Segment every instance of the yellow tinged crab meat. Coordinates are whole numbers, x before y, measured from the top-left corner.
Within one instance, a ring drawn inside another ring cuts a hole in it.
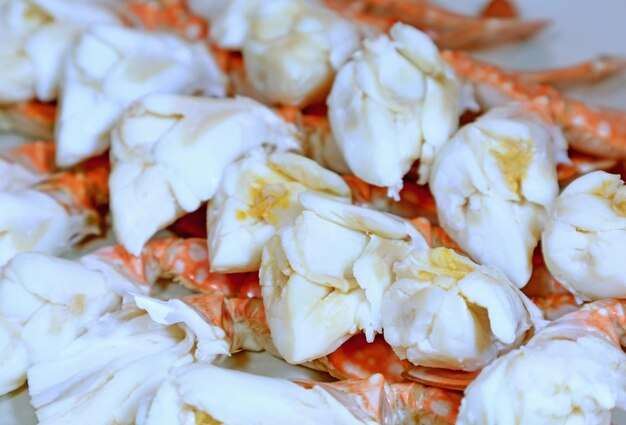
[[[382,304],[384,337],[400,358],[407,359],[416,365],[472,371],[480,369],[495,359],[498,355],[522,344],[534,329],[543,325],[540,311],[497,268],[480,266],[446,248],[435,248],[427,250],[415,250],[394,265],[394,269],[397,279],[384,294]]]
[[[135,29],[104,25],[94,27],[83,33],[69,54],[64,73],[56,131],[57,151],[57,163],[62,166],[71,166],[85,159],[105,151],[109,146],[109,133],[113,125],[132,102],[152,92],[164,93],[198,94],[221,96],[225,95],[225,79],[206,46],[200,43],[190,43],[172,34],[147,32]]]
[[[364,42],[363,47],[340,69],[327,102],[332,132],[347,164],[355,175],[368,183],[390,188],[390,195],[397,195],[402,186],[402,178],[409,170],[415,160],[420,159],[419,173],[422,184],[427,181],[436,153],[457,128],[458,116],[457,98],[458,94],[457,82],[451,70],[440,58],[436,47],[428,37],[416,29],[402,24],[395,24],[389,34]]]
[[[210,262],[212,270],[226,272],[255,271],[260,267],[262,248],[275,233],[293,221],[303,209],[297,196],[304,191],[314,191],[329,195],[345,202],[350,202],[350,189],[341,177],[323,168],[313,161],[300,155],[286,152],[276,152],[269,155],[262,151],[255,151],[230,166],[226,169],[219,189],[208,205],[207,222]]]
[[[626,248],[626,188],[618,175],[609,174],[600,170],[580,177],[568,186],[557,199],[542,237],[542,250],[546,265],[554,277],[569,290],[583,300],[596,300],[604,298],[626,298],[626,279],[622,259],[618,253],[625,252]]]
[[[267,107],[248,98],[220,99],[200,98],[178,95],[152,94],[141,99],[128,109],[117,124],[112,135],[112,172],[109,180],[114,233],[129,252],[138,253],[146,241],[155,233],[186,213],[196,210],[202,202],[211,199],[218,190],[223,173],[229,165],[251,150],[265,146],[283,150],[300,148],[296,128],[284,121]],[[257,212],[263,214],[262,205]]]
[[[304,211],[290,224],[277,233],[264,248],[259,276],[268,324],[277,350],[290,363],[300,363],[329,354],[352,335],[363,330],[370,341],[381,330],[381,301],[384,292],[395,279],[392,265],[416,247],[426,248],[425,240],[401,219],[386,214],[340,202],[331,198],[310,192],[298,195]]]
[[[528,281],[532,271],[531,257],[559,191],[556,170],[556,163],[567,161],[565,139],[558,128],[545,122],[542,117],[523,106],[514,104],[504,108],[494,109],[474,122],[463,127],[442,149],[435,162],[430,180],[430,187],[436,201],[439,218],[442,226],[454,241],[475,260],[486,265],[494,265],[503,271],[516,286],[523,287]]]

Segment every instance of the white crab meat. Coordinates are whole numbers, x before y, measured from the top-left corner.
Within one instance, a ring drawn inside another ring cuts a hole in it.
[[[28,371],[29,394],[41,425],[77,423],[112,424],[134,424],[140,401],[145,397],[151,397],[171,369],[196,361],[211,362],[220,356],[229,354],[223,330],[209,325],[195,311],[180,300],[161,301],[143,296],[135,296],[135,302],[127,303],[119,310],[101,317],[98,321],[91,323],[88,330],[61,351],[56,358],[36,363]],[[100,413],[94,417],[95,410]]]
[[[310,388],[304,388],[288,380],[258,376],[238,371],[225,369],[208,364],[196,364],[173,370],[170,377],[161,385],[155,395],[145,405],[137,417],[137,425],[178,425],[222,423],[235,425],[252,424],[262,425],[315,424],[376,424],[373,419],[356,417],[338,400],[320,386],[314,385]]]
[[[261,262],[261,253],[268,240],[279,230],[292,222],[302,211],[302,207],[298,200],[298,195],[308,190],[332,196],[345,202],[350,202],[350,188],[340,176],[323,168],[314,161],[296,154],[284,152],[277,152],[267,155],[262,151],[258,151],[234,163],[225,171],[220,188],[208,205],[207,224],[210,262],[211,270],[223,272],[237,272],[258,270]]]
[[[621,253],[626,252],[626,187],[619,176],[600,171],[596,171],[578,178],[567,187],[557,199],[542,237],[542,250],[546,265],[553,276],[570,291],[584,300],[595,300],[605,298],[626,298],[626,276]]]
[[[201,43],[191,43],[170,34],[147,32],[133,29],[102,25],[84,32],[72,50],[66,65],[60,99],[60,109],[56,127],[57,153],[57,163],[62,166],[73,165],[91,156],[104,152],[109,147],[109,131],[114,123],[132,102],[151,92],[192,94],[199,93],[222,97],[225,93],[225,80],[206,46]]]
[[[146,241],[155,233],[186,213],[196,210],[202,202],[211,199],[218,188],[223,173],[227,166],[252,149],[264,145],[273,146],[278,149],[299,149],[296,129],[263,105],[246,98],[222,99],[199,98],[177,95],[152,94],[135,103],[123,116],[112,133],[112,169],[109,181],[113,227],[117,239],[129,252],[138,254]]]
[[[35,98],[42,101],[50,101],[55,99],[57,95],[64,62],[72,45],[81,32],[91,26],[98,24],[121,24],[108,2],[95,0],[89,1],[53,0],[0,0],[0,62],[2,66],[0,70],[0,104],[28,101]]]
[[[60,254],[65,252],[77,241],[86,235],[98,232],[89,222],[88,217],[70,213],[52,197],[33,189],[25,188],[15,191],[0,191],[0,204],[2,208],[0,215],[0,267],[20,252],[33,251],[54,254]]]
[[[414,364],[423,366],[473,371],[481,368],[493,361],[498,355],[520,345],[534,328],[542,325],[542,315],[539,309],[496,268],[481,266],[447,248],[434,248],[429,250],[414,251],[394,266],[397,279],[385,293],[382,304],[384,337],[401,359],[407,359]]]
[[[430,183],[430,187],[437,204],[437,210],[442,227],[463,250],[479,263],[499,267],[517,287],[523,287],[529,280],[532,270],[531,258],[547,219],[547,214],[554,204],[559,190],[555,164],[567,161],[566,144],[561,131],[521,105],[512,105],[508,107],[494,109],[473,123],[465,126],[442,148],[434,165]]]
[[[596,424],[609,425],[611,421],[611,410],[617,407],[626,408],[626,354],[603,338],[592,335],[585,335],[572,338],[566,334],[555,334],[550,327],[536,335],[526,346],[504,355],[485,368],[467,388],[461,405],[457,425],[488,425],[511,424],[527,425],[542,424]],[[549,332],[550,336],[544,338],[543,334]]]
[[[85,331],[89,323],[106,313],[115,309],[121,304],[123,294],[129,291],[142,292],[141,288],[121,277],[109,267],[92,261],[82,263],[35,253],[24,253],[17,256],[2,269],[0,276],[0,368],[0,395],[20,387],[25,381],[27,368],[33,364],[54,358],[61,351]]]
[[[408,222],[391,215],[337,201],[312,192],[298,195],[304,210],[292,223],[270,239],[263,251],[261,268],[259,274],[267,320],[275,346],[283,358],[291,363],[300,363],[329,354],[352,335],[363,330],[369,340],[382,331],[381,305],[383,293],[395,279],[392,269],[394,262],[404,257],[413,248],[427,248],[426,242]]]
[[[221,48],[236,51],[241,51],[245,42],[250,34],[252,21],[252,15],[257,7],[264,2],[261,0],[231,0],[225,1],[223,5],[208,7],[206,6],[211,3],[204,0],[195,0],[190,3],[191,9],[210,20],[210,38]]]
[[[452,71],[440,57],[437,48],[427,35],[412,27],[398,23],[390,31],[390,36],[382,35],[372,40],[366,40],[362,49],[339,70],[327,102],[332,131],[347,164],[356,176],[371,184],[391,188],[391,194],[396,194],[402,186],[402,179],[416,159],[420,159],[420,183],[426,183],[434,156],[458,126],[457,100],[458,84]]]
[[[250,25],[246,39],[243,45],[243,55],[246,74],[252,85],[264,101],[302,107],[325,99],[337,71],[359,47],[359,36],[358,29],[354,24],[321,5],[305,0],[274,0],[269,2],[260,2],[250,14]]]

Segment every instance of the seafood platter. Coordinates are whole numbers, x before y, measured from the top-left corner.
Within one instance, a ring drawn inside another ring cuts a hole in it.
[[[626,424],[626,72],[622,1],[569,1],[567,13],[554,2],[497,0],[464,2],[409,0],[0,0],[0,424],[9,425],[409,424],[444,425]]]

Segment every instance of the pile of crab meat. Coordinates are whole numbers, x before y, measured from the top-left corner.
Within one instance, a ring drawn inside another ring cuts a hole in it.
[[[613,410],[626,407],[626,187],[621,179],[626,151],[626,112],[603,110],[566,97],[552,85],[604,78],[621,66],[607,57],[561,71],[526,73],[500,69],[475,59],[465,50],[506,41],[518,41],[541,30],[545,22],[520,19],[509,2],[496,0],[481,16],[462,16],[425,2],[304,0],[83,0],[0,0],[0,130],[20,140],[0,147],[0,396],[26,388],[40,424],[483,424],[610,424]],[[220,366],[222,361],[241,351],[264,351],[289,363],[324,373],[322,381],[295,378],[285,366],[282,378],[261,376]]]

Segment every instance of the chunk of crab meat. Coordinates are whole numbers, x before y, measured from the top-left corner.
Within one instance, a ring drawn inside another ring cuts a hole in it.
[[[384,34],[373,40],[366,40],[362,49],[339,70],[327,102],[331,127],[337,143],[349,167],[356,176],[371,184],[389,187],[396,192],[402,187],[402,178],[409,170],[416,159],[420,159],[420,182],[426,182],[431,164],[437,152],[456,129],[458,124],[458,85],[452,71],[440,58],[437,48],[425,34],[404,24],[395,24],[390,32],[390,37]]]
[[[492,362],[498,355],[522,344],[536,327],[543,325],[541,311],[496,268],[481,266],[447,248],[434,248],[429,250],[415,250],[395,265],[394,269],[397,279],[384,294],[382,306],[382,324],[385,339],[401,359],[407,359],[417,365],[450,369],[477,370]]]
[[[60,107],[56,130],[56,139],[58,144],[57,161],[60,166],[70,166],[106,150],[109,144],[109,133],[114,123],[132,102],[151,92],[192,94],[199,93],[223,97],[225,80],[206,46],[200,43],[190,43],[170,34],[149,33],[133,29],[101,25],[84,32],[72,50],[66,66],[60,99]]]
[[[370,342],[381,330],[381,305],[383,293],[394,280],[393,263],[403,257],[413,248],[426,248],[426,242],[408,222],[390,215],[365,208],[351,205],[311,192],[298,195],[304,211],[290,224],[273,236],[264,248],[259,276],[268,324],[277,350],[289,363],[300,363],[329,354],[356,332],[364,330]]]
[[[64,207],[51,197],[36,190],[27,188],[17,191],[0,191],[0,203],[4,206],[0,215],[0,265],[4,265],[19,252],[32,251],[54,254],[60,254],[65,252],[77,241],[87,234],[93,233],[91,229],[85,228],[85,220],[83,216],[70,214]]]
[[[596,313],[588,311],[582,311],[571,313],[556,320],[533,337],[527,345],[503,355],[484,369],[465,391],[457,423],[461,425],[472,424],[491,425],[507,423],[526,424],[559,424],[568,423],[611,424],[611,409],[626,407],[626,354],[604,334],[604,330],[594,328],[599,323],[606,324],[609,314],[605,311],[598,311],[599,316],[593,317]]]
[[[140,99],[124,114],[112,132],[112,171],[110,179],[111,205],[114,231],[118,240],[132,253],[137,254],[152,235],[186,213],[196,210],[202,202],[214,197],[226,167],[251,149],[263,145],[273,146],[281,150],[292,149],[297,150],[299,145],[296,128],[283,121],[268,108],[248,98],[222,99],[196,98],[186,96],[153,94]]]
[[[203,0],[195,1],[190,1],[190,6],[191,10],[210,21],[210,38],[218,46],[223,49],[237,51],[243,50],[244,43],[248,38],[251,31],[252,19],[252,15],[257,7],[262,4],[262,0],[231,0],[226,2],[222,7],[212,8],[208,11],[207,3],[211,3]]]
[[[0,393],[4,394],[21,386],[25,381],[27,368],[34,364],[54,357],[87,329],[88,324],[106,313],[115,309],[121,304],[123,294],[129,291],[142,292],[141,288],[124,279],[113,270],[100,262],[76,262],[37,253],[22,253],[16,257],[0,271],[0,338],[3,348],[0,352]]]
[[[265,101],[302,107],[325,99],[329,91],[336,72],[359,46],[359,35],[357,26],[321,5],[305,0],[275,0],[261,3],[252,11],[249,32],[243,46],[243,57],[247,76],[255,89]]]
[[[253,423],[258,424],[288,424],[292,423],[315,424],[376,424],[375,418],[364,418],[356,415],[338,398],[317,384],[306,389],[288,380],[259,376],[238,371],[221,368],[208,364],[194,364],[172,370],[169,377],[159,388],[155,395],[145,403],[137,418],[137,425],[192,424],[216,423],[239,424]]]
[[[50,101],[56,98],[65,58],[73,43],[80,33],[90,26],[98,24],[122,24],[112,9],[111,5],[103,1],[87,1],[75,2],[64,0],[6,0],[0,3],[0,60],[3,64],[0,74],[0,104],[27,101],[35,98],[42,101]]]
[[[129,302],[116,311],[106,315],[90,325],[88,330],[59,353],[57,357],[33,365],[28,371],[29,394],[40,424],[82,423],[91,422],[102,424],[133,424],[139,404],[144,397],[151,397],[172,368],[198,361],[214,361],[217,357],[228,353],[228,348],[224,340],[224,331],[208,324],[195,311],[180,300],[161,301],[143,296],[135,296],[135,302]],[[92,418],[95,410],[100,412],[97,419]]]
[[[551,213],[542,238],[542,250],[546,265],[554,277],[569,290],[582,299],[587,300],[595,300],[605,298],[626,298],[626,279],[620,257],[617,253],[626,252],[626,187],[619,176],[601,171],[597,171],[578,178],[568,186],[557,199],[556,204]]]
[[[207,222],[210,264],[212,270],[223,272],[254,271],[260,268],[262,248],[272,236],[295,219],[302,211],[302,207],[298,200],[298,195],[308,190],[332,196],[344,202],[350,202],[350,188],[340,176],[323,168],[311,159],[291,153],[278,152],[268,155],[260,151],[247,156],[233,164],[225,171],[220,188],[208,205]]]
[[[528,282],[532,269],[532,254],[547,220],[547,212],[551,209],[558,194],[556,164],[567,159],[564,137],[557,127],[547,124],[542,118],[520,104],[493,110],[476,121],[462,128],[441,150],[435,162],[430,182],[430,187],[437,204],[438,215],[443,228],[464,251],[481,264],[495,266],[502,270],[515,285],[522,287]]]

